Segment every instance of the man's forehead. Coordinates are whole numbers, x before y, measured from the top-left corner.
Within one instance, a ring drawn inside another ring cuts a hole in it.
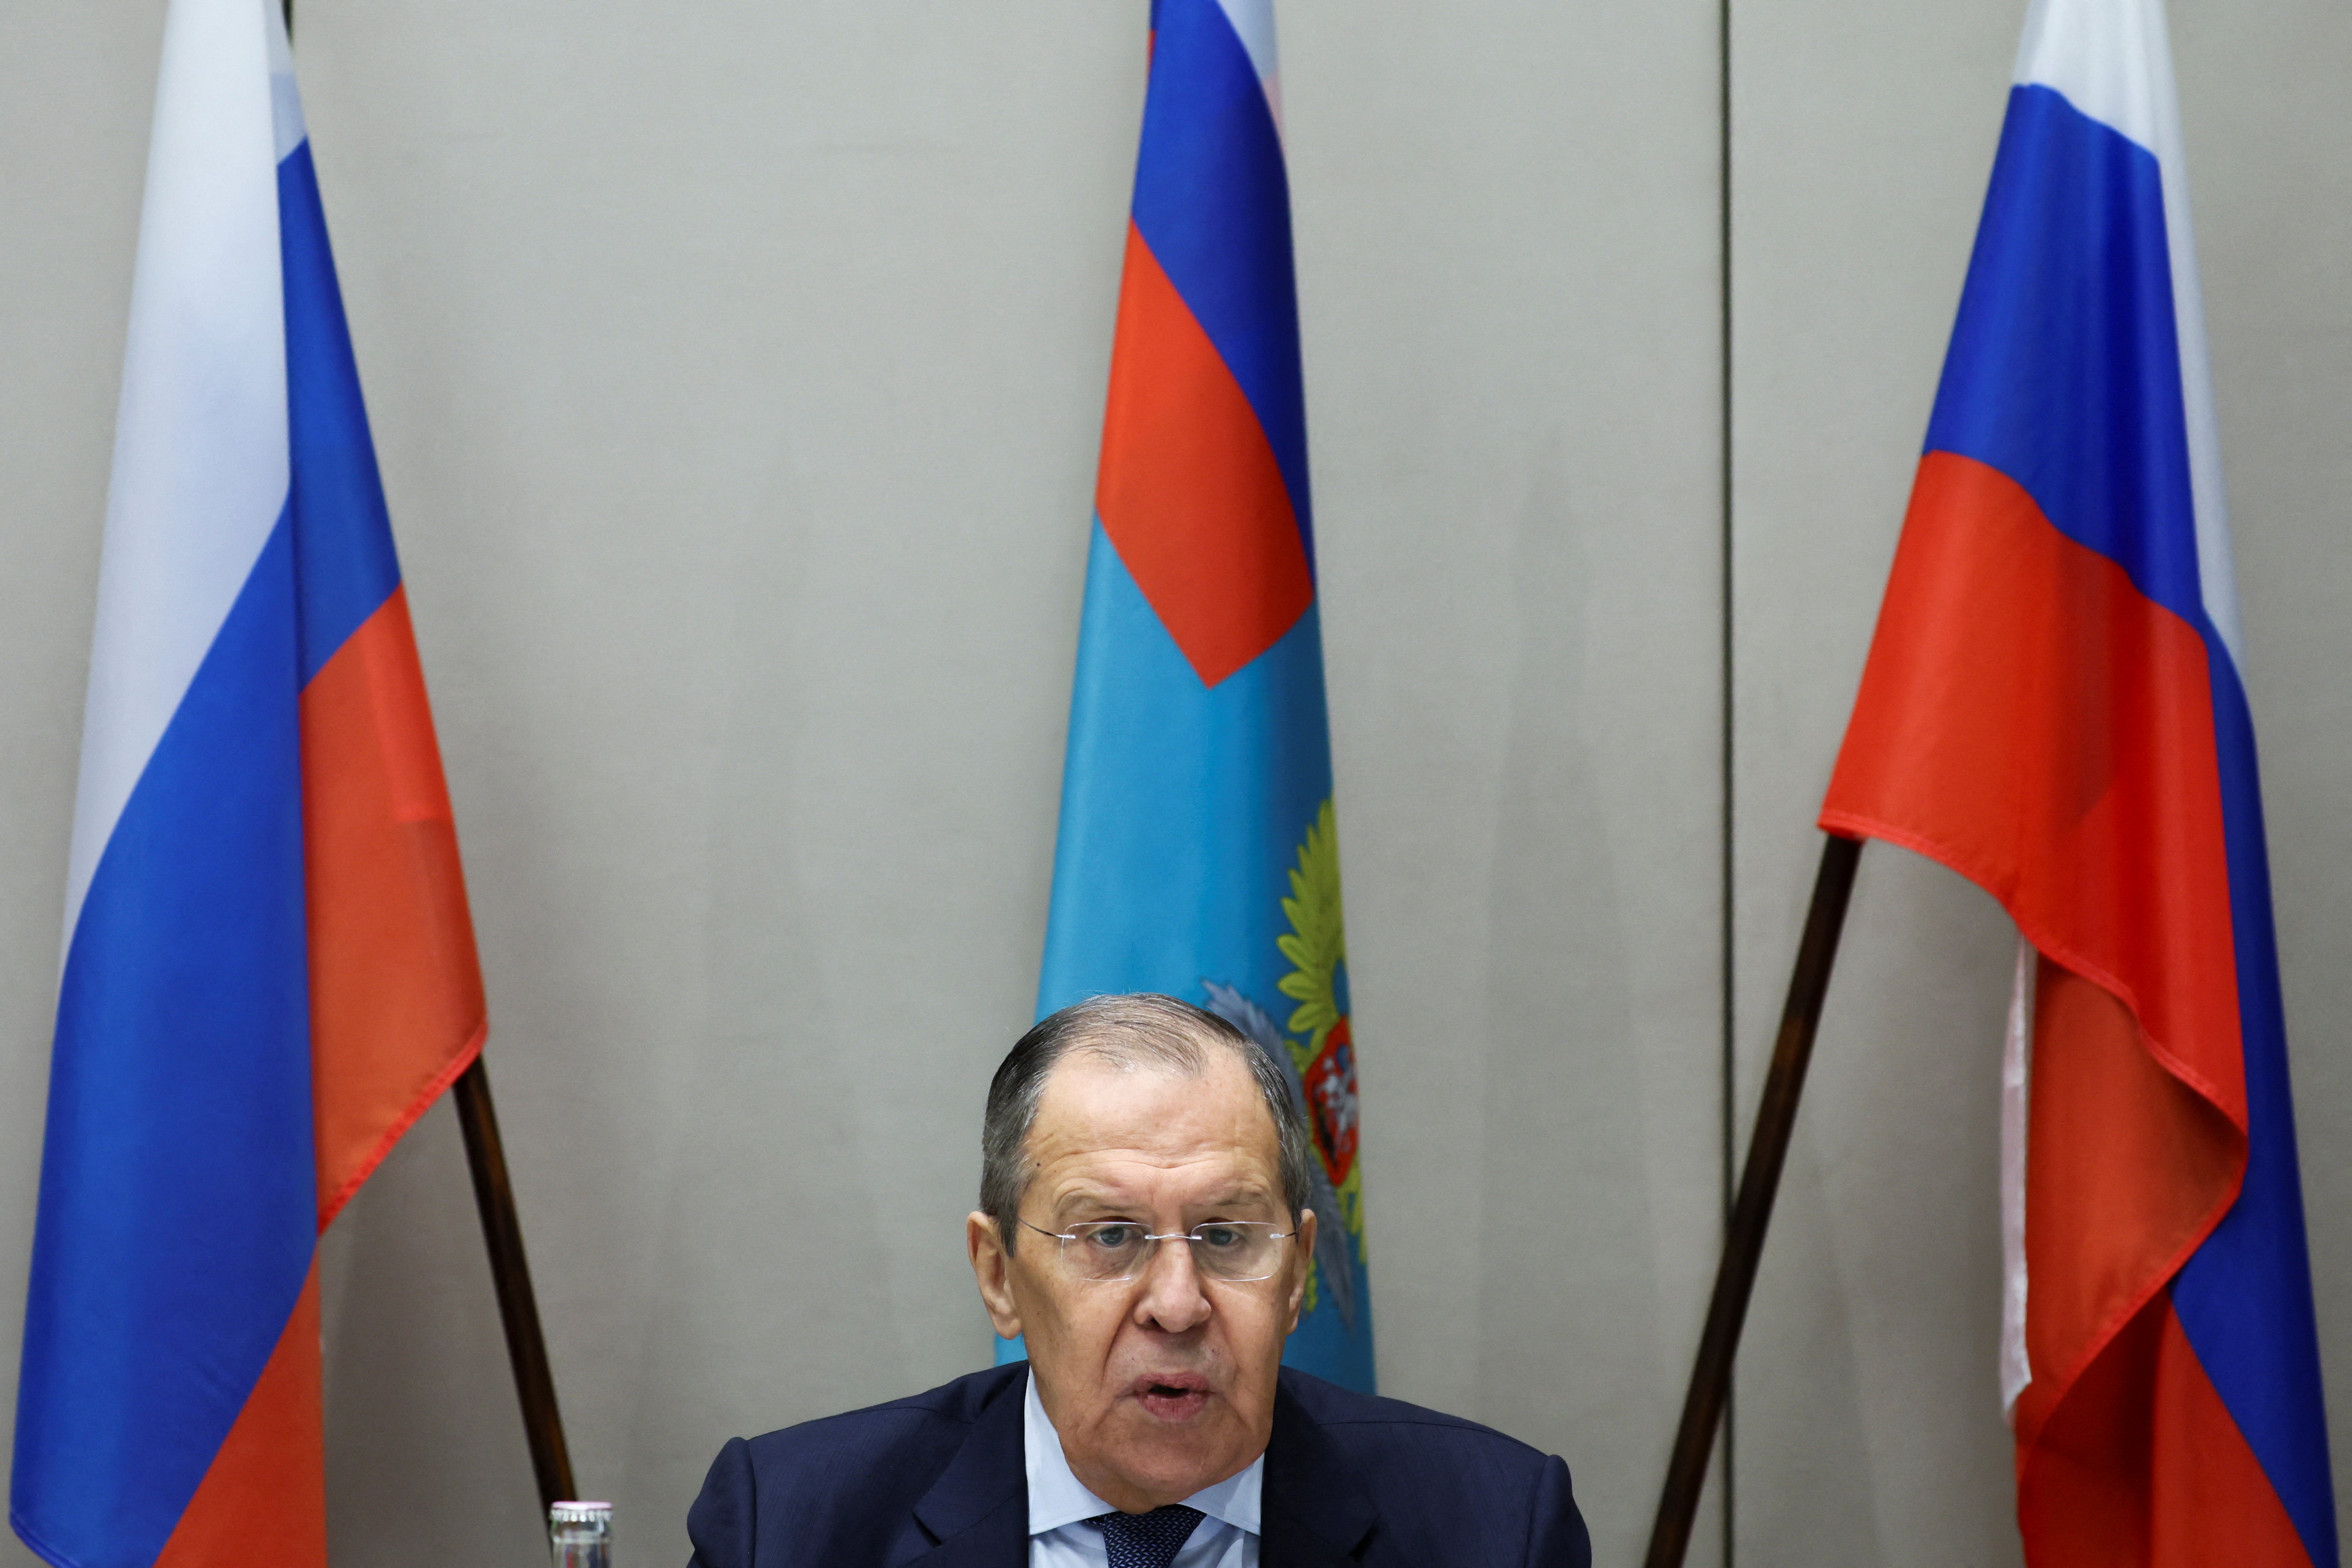
[[[1212,1047],[1204,1051],[1201,1071],[1193,1073],[1148,1059],[1137,1060],[1082,1047],[1057,1062],[1046,1078],[1028,1141],[1029,1156],[1042,1163],[1095,1154],[1152,1163],[1185,1160],[1221,1151],[1274,1160],[1277,1142],[1274,1121],[1252,1076],[1231,1050]]]

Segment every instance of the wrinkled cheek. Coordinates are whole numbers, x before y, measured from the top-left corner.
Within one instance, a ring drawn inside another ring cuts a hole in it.
[[[1038,1291],[1035,1310],[1040,1331],[1030,1336],[1033,1363],[1049,1362],[1064,1384],[1086,1384],[1087,1397],[1106,1404],[1113,1392],[1148,1366],[1149,1346],[1133,1325],[1123,1300],[1073,1300],[1064,1293]],[[1131,1335],[1135,1345],[1131,1352],[1126,1350]]]
[[[1008,1279],[1034,1363],[1045,1345],[1067,1345],[1072,1337],[1072,1313],[1061,1292],[1032,1268],[1025,1258],[1017,1257],[1009,1262]]]

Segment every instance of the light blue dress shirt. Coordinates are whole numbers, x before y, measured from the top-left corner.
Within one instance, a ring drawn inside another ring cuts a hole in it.
[[[1030,1568],[1108,1568],[1107,1551],[1101,1531],[1082,1521],[1117,1510],[1092,1494],[1073,1474],[1033,1377],[1025,1379],[1024,1442],[1027,1485]],[[1264,1454],[1242,1471],[1181,1500],[1206,1515],[1179,1552],[1171,1568],[1258,1568]]]

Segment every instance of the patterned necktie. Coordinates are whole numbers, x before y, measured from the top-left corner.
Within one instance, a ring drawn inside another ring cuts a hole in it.
[[[1109,1568],[1167,1568],[1204,1516],[1200,1510],[1181,1505],[1167,1505],[1139,1515],[1113,1512],[1085,1521],[1103,1532]]]

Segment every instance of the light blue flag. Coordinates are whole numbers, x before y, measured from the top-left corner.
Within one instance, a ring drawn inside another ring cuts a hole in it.
[[[1286,1068],[1307,1112],[1318,1159],[1311,1205],[1320,1222],[1302,1318],[1285,1361],[1361,1391],[1375,1384],[1345,936],[1312,549],[1286,184],[1277,123],[1272,18],[1267,0],[1157,0],[1150,71],[1115,347],[1074,696],[1039,1016],[1099,993],[1160,992],[1195,1002],[1230,1019]],[[1022,1355],[1018,1341],[1000,1344],[1001,1361]]]

